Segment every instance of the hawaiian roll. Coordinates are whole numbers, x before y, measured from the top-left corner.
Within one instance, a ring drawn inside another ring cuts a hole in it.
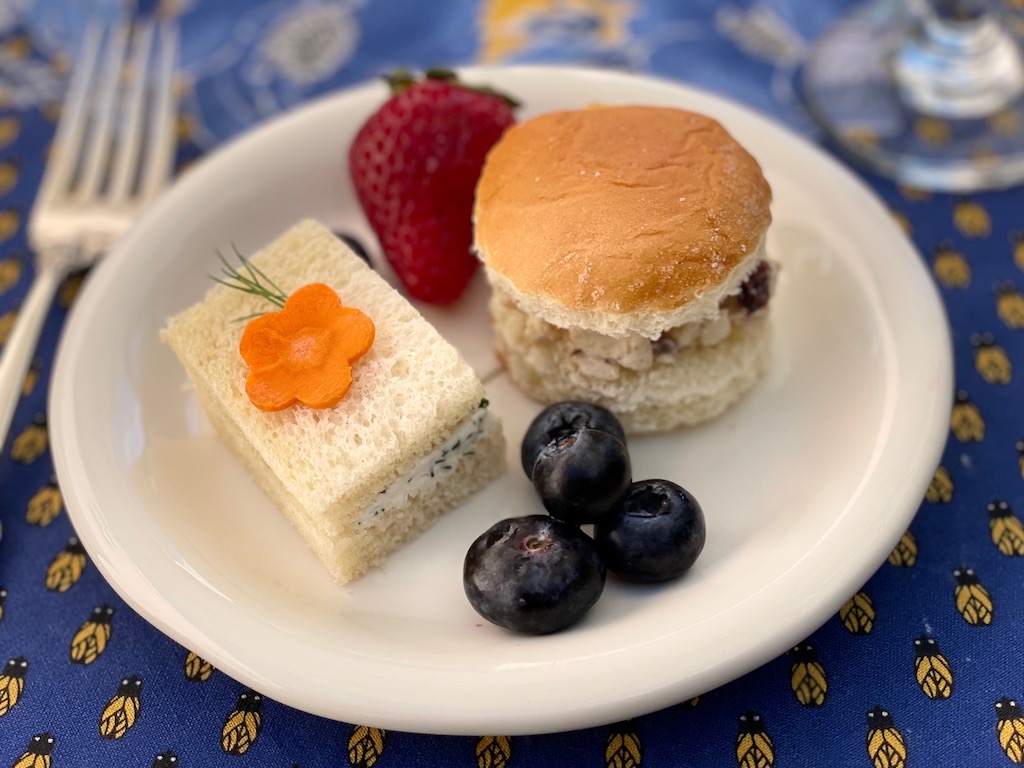
[[[491,311],[496,349],[514,383],[541,403],[580,398],[612,409],[630,432],[660,431],[695,424],[717,416],[754,386],[771,361],[767,307],[778,271],[765,252],[765,236],[771,221],[771,191],[757,161],[713,118],[680,109],[650,106],[605,106],[545,114],[510,128],[490,152],[477,187],[474,212],[475,246],[492,287]]]

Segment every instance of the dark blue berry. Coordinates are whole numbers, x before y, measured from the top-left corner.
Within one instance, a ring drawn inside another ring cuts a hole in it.
[[[631,461],[625,445],[617,436],[602,430],[584,427],[556,438],[545,446],[537,456],[532,477],[534,486],[546,510],[560,520],[578,525],[603,521],[614,514],[631,483]]]
[[[749,277],[742,283],[738,297],[739,302],[748,314],[752,313],[765,306],[770,298],[771,276],[771,267],[768,262],[761,260]]]
[[[345,232],[335,231],[334,234],[341,240],[358,256],[369,266],[373,267],[372,261],[368,253],[362,243],[354,236]]]
[[[609,570],[623,579],[644,582],[660,582],[680,576],[694,564],[705,544],[706,528],[702,509],[694,497],[679,485],[667,480],[648,480],[633,483],[623,501],[617,516],[608,522],[595,525],[595,542]]]
[[[575,526],[563,523],[546,515],[533,515],[500,521],[476,539],[467,552],[463,572],[464,589],[471,605],[484,618],[497,625],[514,631],[532,634],[544,634],[560,630],[579,620],[599,598],[605,584],[606,570],[592,539]]]
[[[571,433],[582,427],[598,429],[611,433],[625,443],[626,437],[623,429],[617,418],[608,410],[595,404],[579,401],[562,401],[546,407],[533,419],[524,436],[521,446],[521,458],[523,469],[531,479],[536,459],[541,450],[554,439]]]

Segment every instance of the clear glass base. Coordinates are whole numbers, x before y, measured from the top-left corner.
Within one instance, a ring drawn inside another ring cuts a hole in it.
[[[1024,69],[1020,36],[1024,34],[1024,14],[1005,17],[987,16],[948,21],[910,3],[873,0],[833,27],[814,47],[801,72],[801,86],[809,112],[839,148],[876,171],[909,186],[960,193],[1012,186],[1024,181]]]

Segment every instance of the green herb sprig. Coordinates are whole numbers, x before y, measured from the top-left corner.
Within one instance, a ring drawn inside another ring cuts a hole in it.
[[[224,286],[263,298],[278,307],[283,307],[287,299],[287,295],[261,270],[253,264],[232,243],[231,247],[241,267],[234,267],[219,248],[216,253],[222,265],[222,276],[210,275],[211,279]],[[259,312],[235,320],[239,321],[248,320],[266,313]]]

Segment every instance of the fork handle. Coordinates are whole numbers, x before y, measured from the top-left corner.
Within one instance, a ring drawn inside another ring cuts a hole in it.
[[[6,442],[11,423],[37,343],[61,277],[54,269],[42,269],[37,274],[19,311],[14,326],[0,357],[0,447]]]

